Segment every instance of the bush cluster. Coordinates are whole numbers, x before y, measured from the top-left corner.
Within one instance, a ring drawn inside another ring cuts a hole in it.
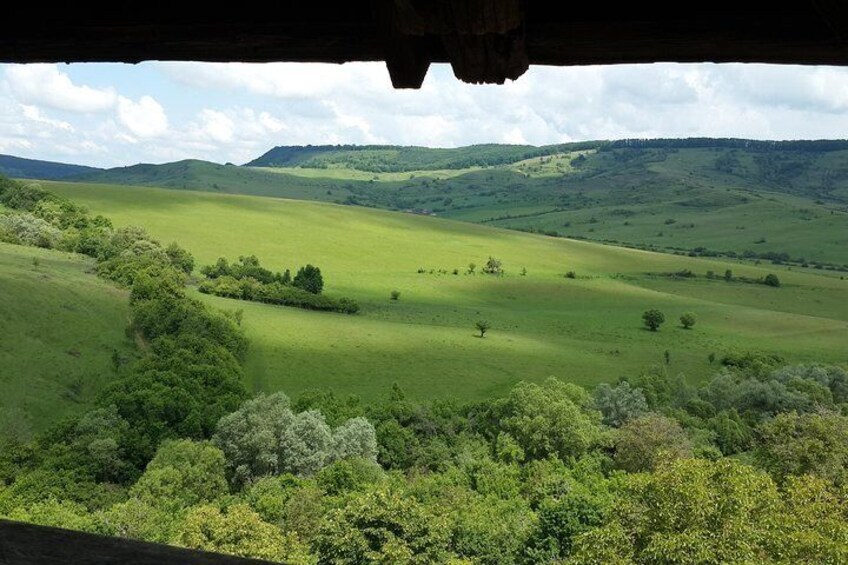
[[[198,287],[200,292],[223,297],[296,307],[306,309],[354,314],[360,310],[357,302],[348,298],[334,298],[321,294],[324,284],[320,268],[310,265],[302,266],[292,279],[289,269],[275,273],[261,266],[257,256],[241,256],[237,263],[231,263],[225,258],[219,258],[215,264],[202,267],[201,272],[207,277]]]

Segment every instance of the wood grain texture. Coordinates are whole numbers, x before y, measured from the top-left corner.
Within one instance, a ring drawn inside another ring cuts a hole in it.
[[[270,565],[267,561],[240,558],[226,555],[191,550],[125,539],[108,537],[57,528],[0,520],[0,565],[213,565]]]
[[[751,62],[848,65],[848,10],[838,0],[804,0],[783,4],[761,0],[717,0],[674,8],[667,5],[546,2],[542,0],[370,0],[328,5],[320,2],[271,5],[241,4],[238,9],[219,10],[191,1],[176,14],[133,0],[102,8],[69,3],[48,7],[33,3],[18,3],[4,8],[4,33],[0,35],[0,62],[65,62],[92,61],[133,63],[148,60],[237,61],[249,62],[294,61],[309,62],[388,61],[399,85],[416,86],[430,62],[451,62],[458,77],[473,82],[502,82],[504,78],[515,78],[527,64],[570,65],[662,62]],[[380,10],[390,12],[389,19],[379,17]]]

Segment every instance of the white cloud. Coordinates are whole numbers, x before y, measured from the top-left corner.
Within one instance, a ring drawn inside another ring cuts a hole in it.
[[[201,124],[201,129],[208,137],[217,142],[224,143],[232,142],[234,136],[235,124],[233,120],[223,113],[209,109],[202,109],[200,116]]]
[[[75,130],[70,123],[60,120],[51,119],[43,115],[38,107],[29,105],[21,105],[24,117],[28,120],[48,125],[58,129],[65,130],[71,132]]]
[[[390,82],[383,64],[353,64],[337,65],[313,63],[279,63],[251,64],[231,63],[203,64],[183,62],[169,62],[160,64],[171,79],[179,83],[202,89],[217,88],[236,90],[245,90],[251,93],[279,98],[310,98],[329,95],[340,89],[366,91],[390,87]]]
[[[145,95],[136,102],[122,96],[118,100],[117,114],[120,122],[135,136],[142,138],[150,138],[160,136],[168,130],[168,120],[164,109],[153,97]]]
[[[420,91],[393,90],[383,63],[362,63],[345,65],[150,63],[137,66],[86,66],[84,74],[77,74],[75,65],[0,66],[0,124],[0,151],[24,151],[28,156],[47,158],[74,150],[85,164],[118,165],[192,158],[238,162],[248,161],[275,145],[339,143],[380,143],[443,146],[496,142],[543,144],[590,139],[700,136],[781,139],[844,137],[848,127],[848,68],[751,65],[625,65],[602,67],[534,67],[517,81],[500,86],[465,85],[455,79],[448,65],[434,65]],[[84,86],[95,79],[107,88]]]
[[[66,73],[61,72],[55,64],[33,64],[29,65],[11,65],[6,68],[5,77],[11,91],[20,102],[25,104],[46,106],[58,110],[85,113],[100,112],[112,108],[116,100],[116,94],[112,88],[100,89],[83,85],[75,85]]]

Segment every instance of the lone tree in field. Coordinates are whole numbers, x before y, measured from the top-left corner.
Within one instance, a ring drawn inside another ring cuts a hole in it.
[[[485,320],[478,320],[475,324],[476,329],[480,332],[480,338],[483,338],[485,334],[490,328],[490,323]]]
[[[301,267],[293,279],[293,286],[314,294],[320,294],[323,288],[323,280],[320,269],[309,264],[304,267]]]
[[[696,321],[696,315],[692,312],[684,312],[680,317],[680,322],[684,329],[689,329],[694,325]]]
[[[732,270],[728,269],[727,269],[724,274],[724,277],[725,281],[732,281],[733,277],[733,275]]]
[[[392,290],[390,294],[390,299],[394,301],[400,300],[399,299],[400,295],[400,291],[396,290]]]
[[[657,331],[662,323],[663,324],[665,320],[664,314],[660,311],[656,309],[651,309],[644,312],[642,316],[643,322],[646,327],[652,331]]]
[[[780,287],[780,282],[776,274],[769,274],[764,277],[763,283],[768,286],[776,287]]]
[[[482,271],[487,274],[499,275],[503,275],[502,261],[490,256],[487,261]]]
[[[473,275],[475,274],[476,266],[476,264],[472,262],[473,263],[469,263],[467,273]]]

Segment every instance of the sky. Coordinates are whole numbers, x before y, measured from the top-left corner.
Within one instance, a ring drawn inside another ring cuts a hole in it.
[[[502,85],[467,85],[454,78],[449,65],[433,65],[421,90],[393,90],[383,63],[315,64],[220,64],[181,62],[150,62],[137,65],[111,64],[68,64],[0,65],[0,154],[105,167],[165,162],[189,158],[243,164],[277,145],[334,144],[393,144],[450,147],[481,143],[515,143],[539,145],[581,140],[671,137],[739,137],[759,139],[812,139],[848,137],[848,68],[736,64],[663,64],[569,67],[533,67],[516,81]]]

